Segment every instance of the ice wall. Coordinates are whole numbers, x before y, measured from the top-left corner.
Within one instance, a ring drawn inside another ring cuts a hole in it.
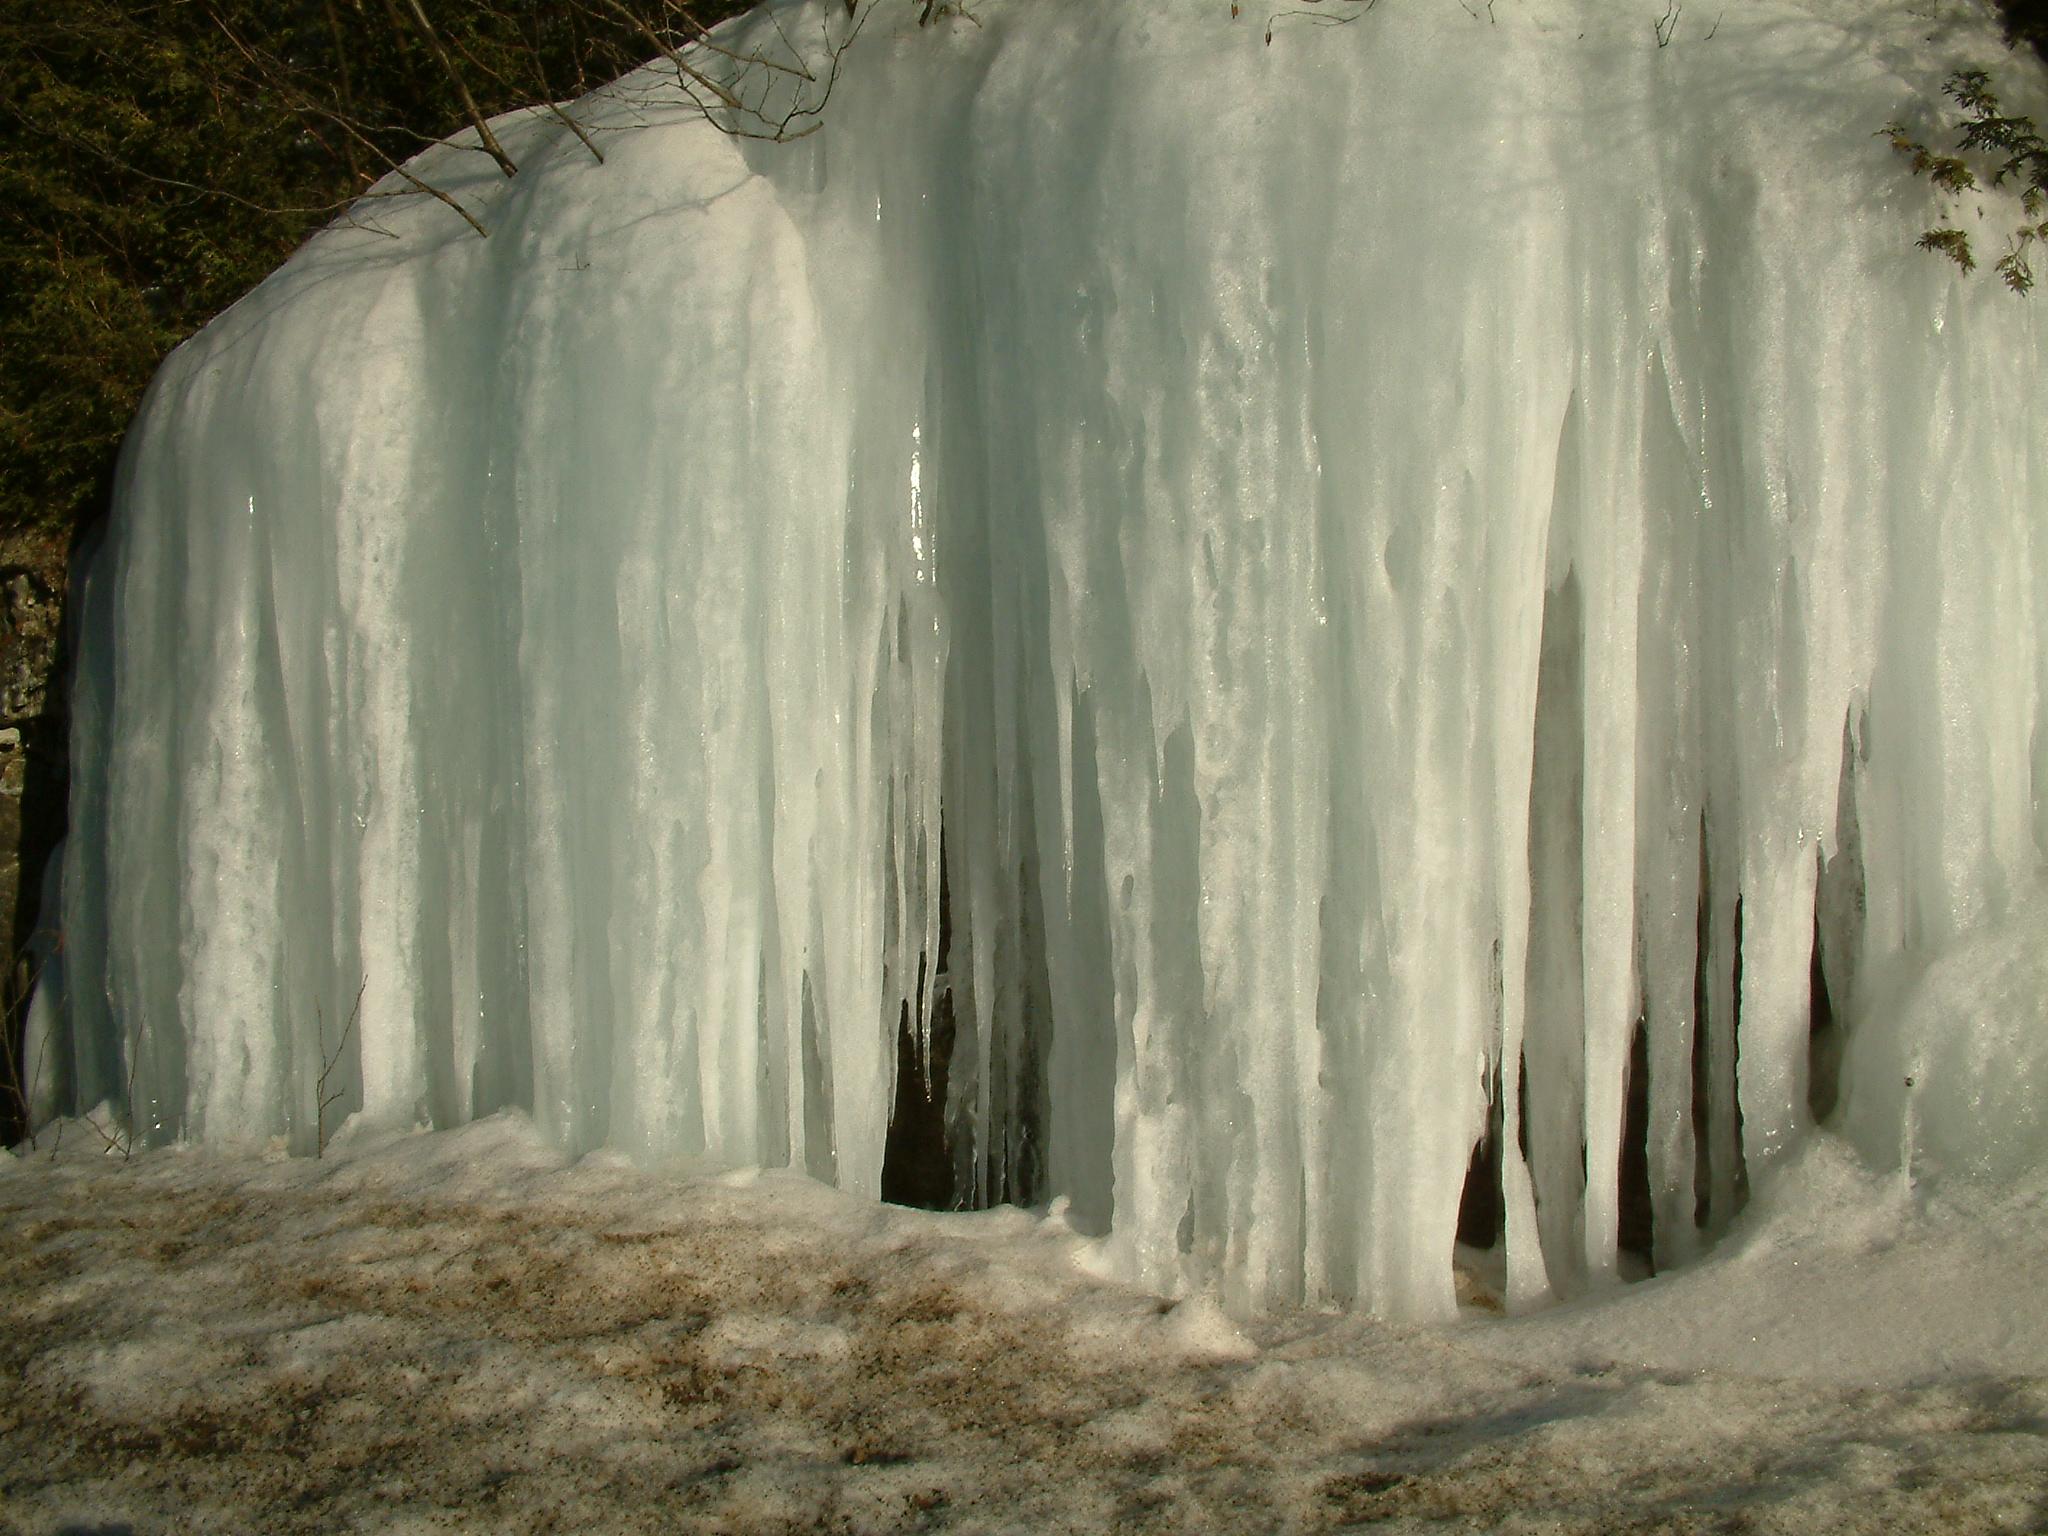
[[[1233,1305],[1334,1297],[1413,1316],[1452,1308],[1451,1245],[1476,1144],[1493,1147],[1511,1300],[1519,1306],[1616,1272],[1625,1153],[1637,1152],[1659,1260],[1682,1259],[1808,1121],[1817,975],[1848,1036],[1851,1098],[1891,1017],[1883,988],[1988,923],[2034,922],[2048,825],[2040,311],[1910,248],[1931,210],[1873,130],[1928,108],[1947,68],[1996,44],[1906,6],[1746,3],[1657,45],[1658,5],[1385,0],[1342,27],[1167,0],[988,0],[935,29],[877,9],[814,136],[785,147],[735,142],[663,103],[653,75],[583,104],[607,163],[543,116],[508,121],[519,177],[451,148],[419,168],[479,212],[485,240],[431,201],[381,202],[321,238],[167,364],[131,437],[113,530],[86,570],[66,917],[71,1095],[126,1094],[150,1136],[312,1145],[325,1056],[339,1113],[444,1124],[519,1103],[567,1145],[799,1165],[860,1191],[878,1188],[901,1012],[959,1021],[947,1079],[963,1196],[1065,1193],[1138,1280],[1216,1286]],[[1865,1087],[1859,1114],[1904,1127],[1910,1100]]]

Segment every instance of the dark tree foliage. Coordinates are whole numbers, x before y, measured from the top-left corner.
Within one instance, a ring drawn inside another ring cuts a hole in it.
[[[1995,0],[2009,45],[2032,48],[2044,61],[2048,61],[2048,0]]]
[[[292,207],[300,201],[332,204],[346,188],[320,168],[317,155],[269,105],[226,89],[225,59],[198,6],[81,0],[59,8],[30,0],[4,0],[0,29],[0,285],[12,297],[0,320],[0,528],[66,528],[91,506],[143,386],[167,348],[255,281],[299,239],[315,216]]]
[[[120,439],[156,366],[171,348],[228,305],[385,172],[431,142],[516,106],[573,98],[668,48],[684,52],[704,28],[749,5],[728,0],[427,0],[0,0],[0,293],[0,508],[0,533],[63,540],[102,504]]]

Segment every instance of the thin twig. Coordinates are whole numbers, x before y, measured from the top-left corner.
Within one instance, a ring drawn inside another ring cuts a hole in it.
[[[640,17],[636,15],[619,0],[597,0],[598,4],[611,11],[649,40],[677,72],[680,79],[694,81],[728,107],[735,110],[744,110],[742,102],[725,87],[688,64],[681,54]],[[685,95],[689,94],[685,84]]]
[[[0,1018],[0,1049],[5,1055],[6,1086],[12,1093],[31,1152],[36,1151],[35,1109],[48,1043],[47,1037],[39,1041],[35,1064],[25,1082],[22,1076],[19,1055],[15,1042],[17,1016],[31,1000],[50,961],[63,951],[62,930],[55,930],[55,941],[30,970],[27,957],[18,955],[10,969],[16,980],[16,989]]]
[[[592,139],[588,131],[557,101],[550,99],[534,110],[546,111],[573,133],[599,164],[605,163],[605,157]],[[509,92],[523,90],[456,38],[453,45],[466,61]],[[546,82],[540,83],[540,94],[548,94]]]
[[[325,1110],[346,1097],[345,1089],[337,1088],[331,1095],[327,1089],[328,1079],[338,1064],[357,1021],[367,984],[366,975],[360,984],[350,1014],[332,1056],[326,1055],[324,1041],[324,1014],[316,1001],[316,1029],[320,1053],[324,1063],[316,1081],[316,1158],[323,1156],[326,1137],[324,1125]]]
[[[84,1118],[103,1142],[103,1150],[108,1153],[119,1151],[125,1164],[132,1153],[133,1137],[132,1125],[127,1135],[117,1136],[111,1133],[88,1113]]]
[[[413,174],[404,163],[399,162],[352,120],[296,85],[281,62],[267,59],[237,34],[217,13],[209,13],[215,24],[260,76],[283,94],[302,117],[326,120],[363,146],[417,191],[433,197],[461,216],[480,236],[488,237],[489,230],[450,194]],[[446,140],[428,140],[427,143],[442,143]]]
[[[468,84],[449,57],[419,0],[407,0],[410,11],[430,51],[457,92],[486,152],[490,154],[508,178],[516,175],[518,168],[499,142],[469,89]]]
[[[1273,13],[1268,18],[1264,38],[1266,45],[1270,46],[1274,38],[1276,25],[1285,20],[1298,19],[1315,26],[1335,26],[1349,24],[1374,9],[1379,0],[1344,0],[1342,2],[1362,7],[1342,15],[1326,12],[1295,10]],[[1309,4],[1318,4],[1321,0],[1305,0]]]
[[[25,114],[21,120],[54,142],[64,144],[89,154],[122,173],[162,186],[190,192],[196,196],[217,198],[257,213],[275,216],[303,215],[336,212],[348,205],[346,199],[315,205],[271,205],[259,202],[225,188],[208,186],[150,171],[125,160],[92,139],[42,123]]]
[[[139,1022],[134,1032],[132,1048],[129,1053],[123,1091],[123,1104],[128,1123],[123,1154],[124,1162],[129,1157],[137,1138],[137,1112],[134,1093],[134,1086],[141,1052],[142,1030]]]
[[[801,61],[801,53],[791,47],[790,52],[799,62],[795,65],[781,63],[762,53],[740,54],[711,41],[711,30],[696,19],[686,7],[664,1],[663,10],[679,18],[685,29],[693,34],[692,45],[748,67],[758,66],[777,72],[789,74],[808,81],[815,81],[815,76]],[[780,34],[781,30],[779,19],[770,16],[771,23]]]

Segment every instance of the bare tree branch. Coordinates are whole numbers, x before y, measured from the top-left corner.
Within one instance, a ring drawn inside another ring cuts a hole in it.
[[[407,0],[410,11],[427,46],[457,92],[486,152],[490,154],[508,178],[517,174],[517,167],[495,136],[485,115],[478,106],[466,80],[449,57],[419,0]]]
[[[597,4],[613,13],[648,40],[675,69],[680,80],[693,82],[714,96],[723,104],[735,110],[744,110],[742,102],[725,87],[688,64],[683,58],[653,27],[618,0],[596,0]],[[685,93],[689,95],[689,85],[684,84]]]

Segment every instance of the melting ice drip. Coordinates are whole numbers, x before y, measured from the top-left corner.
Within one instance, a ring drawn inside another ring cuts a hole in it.
[[[445,1124],[520,1104],[566,1145],[798,1165],[859,1191],[880,1188],[900,1029],[951,1034],[942,1075],[959,1198],[1064,1195],[1143,1282],[1215,1285],[1235,1305],[1336,1297],[1407,1315],[1448,1312],[1460,1203],[1500,1240],[1517,1305],[1615,1273],[1627,1163],[1658,1262],[1683,1258],[1837,1090],[1895,1146],[1904,1115],[1887,992],[1968,934],[2029,911],[2048,839],[2041,312],[1911,251],[1923,209],[1871,130],[1927,98],[1948,64],[1920,15],[1758,3],[1663,48],[1627,6],[1549,0],[1480,25],[1452,4],[1383,4],[1352,26],[1257,34],[1208,6],[990,1],[952,35],[873,23],[815,138],[748,147],[634,101],[594,101],[606,164],[542,116],[513,119],[519,179],[442,150],[422,169],[483,211],[484,241],[425,201],[325,235],[167,365],[131,438],[114,528],[83,577],[65,1068],[74,1098],[126,1093],[153,1136],[312,1142],[316,1069],[360,983],[362,1014],[338,1072],[372,1121]],[[1956,1136],[2037,1136],[2038,1113],[1976,1128],[1962,1078]]]

